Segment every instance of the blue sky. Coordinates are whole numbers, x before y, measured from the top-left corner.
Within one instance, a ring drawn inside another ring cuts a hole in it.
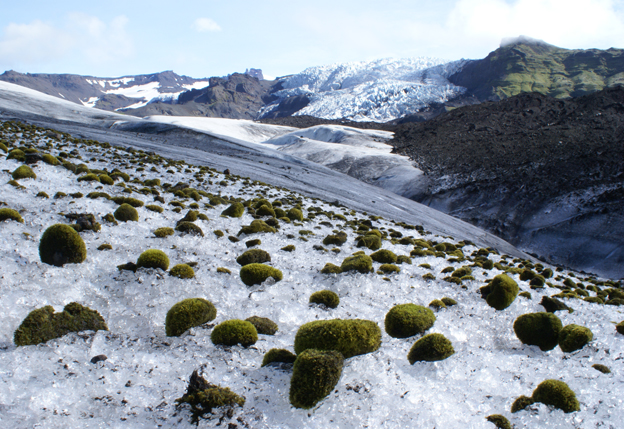
[[[300,72],[307,67],[341,62],[370,60],[387,57],[405,57],[428,56],[448,59],[481,58],[498,47],[502,38],[525,35],[565,48],[624,48],[624,0],[344,0],[286,1],[282,0],[242,1],[238,0],[168,1],[153,0],[148,2],[110,0],[105,2],[65,1],[25,1],[4,2],[0,16],[0,72],[10,69],[34,73],[72,73],[105,77],[150,73],[169,70],[195,77],[219,76],[253,67],[263,69],[266,75],[277,76]]]

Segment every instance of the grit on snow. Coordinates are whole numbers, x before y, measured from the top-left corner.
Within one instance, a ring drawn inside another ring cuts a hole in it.
[[[247,236],[235,243],[227,240],[254,219],[247,213],[240,219],[219,217],[225,206],[206,207],[207,199],[200,201],[200,212],[208,215],[209,221],[197,220],[206,237],[175,234],[167,238],[154,238],[153,231],[159,227],[173,227],[186,211],[177,214],[169,203],[177,198],[161,189],[163,214],[139,208],[139,222],[120,222],[117,227],[100,219],[117,208],[113,201],[83,197],[41,198],[37,194],[104,192],[138,198],[151,205],[154,197],[138,193],[134,182],[125,185],[136,192],[122,193],[125,187],[80,181],[67,169],[40,162],[33,168],[38,178],[19,180],[24,190],[9,185],[10,175],[21,163],[0,156],[0,200],[19,212],[26,223],[0,222],[0,324],[0,423],[5,427],[192,427],[188,410],[176,410],[174,403],[185,391],[190,374],[200,367],[209,382],[226,386],[247,399],[244,406],[222,424],[254,428],[494,428],[484,417],[503,413],[518,428],[619,428],[624,420],[623,385],[624,336],[617,334],[613,323],[624,319],[621,307],[600,305],[579,300],[565,300],[574,312],[557,312],[564,325],[574,323],[591,328],[595,340],[577,352],[565,354],[558,348],[547,352],[520,343],[511,328],[515,319],[525,313],[543,311],[540,298],[560,291],[551,287],[534,291],[514,274],[521,290],[531,292],[532,298],[519,297],[504,311],[493,310],[481,297],[477,289],[500,271],[473,268],[474,280],[464,281],[465,288],[442,280],[444,268],[466,266],[433,256],[417,257],[397,274],[319,274],[327,262],[337,264],[356,251],[355,234],[341,219],[320,216],[300,224],[280,222],[278,233]],[[412,303],[423,305],[443,297],[454,298],[458,305],[437,311],[435,324],[428,332],[439,332],[451,340],[456,353],[444,361],[409,364],[406,354],[417,338],[395,339],[384,334],[378,351],[346,360],[340,381],[333,392],[312,410],[294,409],[288,402],[290,370],[259,366],[269,348],[292,348],[297,328],[308,321],[336,318],[374,320],[382,329],[385,315],[395,304]],[[145,155],[79,143],[76,148],[82,159],[69,158],[73,163],[86,162],[91,169],[119,169],[140,180],[156,178],[173,184],[183,181],[200,190],[224,196],[289,201],[300,199],[306,217],[314,207],[344,215],[347,220],[368,219],[367,215],[242,178],[229,178],[212,170],[201,183],[196,177],[199,167],[181,164],[168,166],[145,163],[142,172],[131,161]],[[164,320],[171,305],[191,296],[209,299],[217,307],[216,323],[235,318],[268,317],[280,325],[276,336],[263,336],[250,348],[214,346],[210,340],[211,325],[197,326],[181,337],[165,337]],[[51,304],[57,311],[73,300],[100,312],[110,331],[73,333],[37,346],[14,347],[12,334],[30,311]],[[88,251],[86,262],[56,267],[39,262],[38,241],[47,226],[68,222],[59,213],[94,213],[103,226],[100,232],[81,232]],[[539,403],[512,415],[509,410],[516,396],[529,395],[541,381],[553,378],[565,381],[576,394],[582,411],[567,414]],[[241,283],[236,257],[246,250],[245,240],[261,238],[261,247],[272,255],[271,265],[283,271],[283,280],[250,288]],[[195,279],[181,280],[159,270],[119,271],[116,266],[134,260],[148,248],[164,250],[173,264],[197,261]],[[374,218],[373,224],[386,233],[391,227],[405,236],[457,243],[472,236],[442,237]],[[307,304],[310,294],[326,288],[339,294],[341,303],[334,311]],[[338,253],[314,249],[333,230],[344,230],[349,237]],[[75,149],[71,143],[62,147],[42,134],[31,141],[39,150],[55,155]],[[408,256],[413,247],[384,240],[383,248]],[[612,374],[603,374],[590,367],[597,362],[611,368]],[[218,418],[200,421],[200,427],[213,427],[220,423]],[[103,353],[108,359],[92,365],[89,359]],[[292,254],[279,250],[290,243],[297,247]],[[468,256],[478,248],[468,244],[462,250]],[[230,269],[232,274],[217,273],[218,266]],[[111,244],[112,250],[96,250],[103,243]],[[217,238],[214,231],[222,230],[227,237]],[[489,255],[494,262],[502,261],[501,255]],[[430,272],[437,280],[422,278]]]

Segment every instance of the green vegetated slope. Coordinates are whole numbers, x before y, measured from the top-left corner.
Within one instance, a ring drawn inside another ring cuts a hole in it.
[[[568,50],[541,42],[525,43],[521,42],[502,47],[492,52],[484,59],[470,62],[459,72],[449,78],[450,82],[467,88],[469,95],[474,95],[480,100],[496,100],[514,96],[524,92],[536,92],[558,98],[576,97],[604,89],[624,84],[624,50],[611,48],[607,50],[590,49],[586,50]]]

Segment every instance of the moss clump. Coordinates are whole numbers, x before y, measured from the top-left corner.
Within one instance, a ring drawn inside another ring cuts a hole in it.
[[[257,219],[252,221],[250,225],[243,226],[237,235],[239,236],[243,234],[249,235],[251,234],[263,232],[270,233],[276,233],[276,228],[269,226],[266,222],[262,220]]]
[[[397,338],[407,338],[424,332],[432,327],[436,320],[436,318],[432,310],[412,303],[400,304],[395,306],[386,314],[384,323],[386,332],[392,337]]]
[[[39,192],[38,192],[36,196],[39,197],[48,199],[49,197],[49,196],[46,192],[42,191],[41,191]]]
[[[148,268],[161,269],[165,271],[169,268],[169,258],[163,251],[155,249],[148,249],[141,254],[138,259],[136,264],[137,268]]]
[[[297,356],[291,352],[285,349],[272,348],[264,355],[261,367],[267,366],[272,363],[283,363],[290,364],[295,362]]]
[[[384,264],[393,264],[397,262],[397,256],[392,251],[385,249],[381,249],[371,254],[370,256],[373,261],[378,262]]]
[[[522,343],[526,344],[539,346],[542,351],[548,351],[553,349],[557,346],[560,333],[563,327],[560,319],[552,313],[542,312],[523,314],[516,319],[513,326],[516,335]]]
[[[50,165],[54,165],[55,166],[60,164],[59,160],[55,157],[50,154],[46,154],[48,153],[42,155],[42,160],[46,163]]]
[[[211,334],[211,341],[216,345],[233,346],[239,344],[245,347],[255,344],[258,339],[258,334],[256,328],[251,322],[237,319],[232,319],[219,323],[213,330]]]
[[[295,337],[294,348],[297,355],[308,349],[331,350],[339,351],[346,358],[373,352],[379,348],[381,343],[381,331],[376,323],[368,320],[354,319],[334,319],[330,320],[320,320],[307,323],[300,327]]]
[[[243,266],[254,263],[258,263],[271,262],[271,257],[269,253],[261,249],[251,249],[246,251],[235,260],[239,265]]]
[[[114,180],[109,176],[105,174],[100,174],[98,177],[98,181],[103,184],[106,185],[110,186],[114,185]]]
[[[55,313],[52,306],[47,306],[31,311],[14,333],[14,341],[17,346],[33,345],[45,342],[52,339],[59,338],[70,332],[78,332],[86,330],[109,330],[102,316],[96,311],[83,306],[77,303],[73,302],[66,305],[61,313]]]
[[[403,263],[407,264],[412,265],[412,261],[411,258],[405,255],[400,255],[398,256],[397,257],[397,263],[399,264],[403,264]]]
[[[24,162],[25,160],[25,154],[22,150],[18,149],[12,149],[7,156],[7,160],[14,159],[19,160],[17,161]]]
[[[186,264],[178,264],[171,268],[169,275],[182,279],[189,279],[195,277],[195,273],[192,267]]]
[[[303,221],[303,215],[302,211],[296,208],[293,208],[288,211],[286,215],[292,221],[299,221],[299,222]]]
[[[379,268],[378,273],[386,274],[391,273],[399,273],[400,269],[397,265],[393,264],[382,264]]]
[[[47,228],[41,238],[39,246],[39,253],[41,261],[50,265],[61,266],[68,263],[82,263],[86,258],[87,254],[86,245],[80,236],[71,226],[62,224],[56,224]]]
[[[621,334],[624,335],[624,320],[616,325],[616,331]]]
[[[511,407],[511,412],[514,413],[518,412],[535,403],[535,402],[531,397],[527,397],[527,396],[522,395],[516,399],[513,403]]]
[[[216,408],[223,408],[225,415],[231,412],[232,408],[236,406],[244,407],[245,402],[245,398],[232,392],[229,388],[216,385],[207,382],[203,377],[199,376],[197,371],[194,371],[190,379],[186,394],[183,397],[176,399],[177,408],[181,408],[182,404],[186,404],[190,406],[192,414],[192,423],[198,424],[200,417],[204,417],[207,413],[212,415],[212,410]]]
[[[580,405],[576,397],[575,393],[571,390],[567,384],[559,380],[548,379],[538,385],[536,389],[533,391],[532,398],[535,402],[538,402],[558,408],[562,410],[566,413],[570,413],[576,411],[580,411]]]
[[[246,247],[249,248],[260,245],[262,243],[260,239],[252,239],[254,240],[249,240],[245,242]]]
[[[335,292],[328,290],[322,290],[313,293],[309,299],[309,304],[317,304],[322,305],[328,308],[333,308],[331,309],[337,308],[340,302],[339,296]]]
[[[245,320],[253,324],[258,334],[267,335],[274,335],[278,330],[278,325],[270,319],[262,317],[257,316],[253,316],[246,319]]]
[[[346,233],[342,231],[338,232],[338,233],[326,236],[323,240],[323,244],[327,246],[331,245],[342,246],[345,242],[346,244],[347,238],[348,238]]]
[[[342,271],[341,267],[337,266],[334,264],[330,263],[326,263],[324,267],[319,271],[323,274],[338,274],[342,273]]]
[[[382,245],[380,237],[376,235],[370,234],[372,235],[361,236],[356,239],[356,247],[363,247],[367,248],[371,250],[376,250],[380,249]]]
[[[408,354],[408,361],[412,364],[418,361],[439,361],[447,358],[454,354],[454,350],[451,342],[444,335],[437,333],[428,334],[420,339],[413,345]]]
[[[289,394],[290,404],[297,408],[308,409],[313,407],[330,393],[339,381],[342,371],[344,359],[342,355],[336,351],[325,351],[312,349],[308,349],[298,355],[294,363]]]
[[[191,222],[187,222],[186,221],[178,223],[178,224],[175,229],[175,230],[180,232],[184,234],[188,234],[195,235],[203,237],[204,235],[203,230],[198,226]]]
[[[132,206],[128,204],[124,203],[117,208],[114,213],[115,219],[124,222],[131,221],[135,221],[135,222],[139,220],[139,215],[137,210]]]
[[[29,178],[36,179],[36,175],[32,169],[28,166],[27,165],[23,165],[15,169],[12,173],[12,178],[15,180],[27,179]]]
[[[276,281],[282,281],[283,275],[280,270],[264,264],[258,263],[252,263],[241,267],[240,274],[241,279],[245,285],[250,286],[261,284],[271,276]]]
[[[554,298],[547,296],[543,296],[540,304],[544,307],[547,312],[552,313],[563,310],[567,310],[571,313],[571,309],[564,303],[556,298]]]
[[[164,209],[161,207],[157,205],[146,205],[146,209],[153,212],[159,213],[163,213]]]
[[[369,273],[373,271],[372,260],[370,256],[363,254],[359,254],[348,257],[344,259],[340,267],[342,272],[355,271],[365,274]]]
[[[95,174],[94,173],[90,173],[88,174],[87,174],[78,178],[77,180],[80,182],[85,181],[92,182],[90,181],[100,182],[100,181],[99,177]]]
[[[463,278],[472,274],[472,270],[470,267],[464,266],[452,271],[451,277],[459,278]]]
[[[219,230],[214,230],[213,232],[217,238],[221,238],[225,236],[225,233],[223,231]]]
[[[164,238],[168,236],[174,235],[174,229],[169,227],[159,227],[161,228],[157,228],[154,232],[154,235],[159,238]]]
[[[223,267],[218,267],[217,270],[218,273],[231,274],[231,270],[228,269]]]
[[[485,418],[487,419],[487,420],[495,425],[497,429],[511,429],[513,428],[511,424],[507,418],[502,415],[498,414],[494,414],[496,415],[491,415]]]
[[[446,304],[442,301],[438,299],[433,299],[428,305],[428,307],[430,307],[436,310],[440,310],[441,309],[446,308]]]
[[[518,295],[519,289],[516,282],[505,274],[496,275],[493,280],[488,283],[488,285],[481,288],[481,292],[489,305],[497,310],[503,310],[511,305]]]
[[[24,223],[24,221],[20,214],[15,210],[7,208],[4,208],[0,209],[0,222],[2,222],[8,220],[12,220],[17,222]]]
[[[126,204],[136,208],[144,206],[144,202],[138,199],[130,197],[118,196],[110,198],[112,201],[119,205]]]
[[[179,336],[192,327],[198,326],[213,320],[216,318],[217,310],[211,302],[202,298],[189,298],[174,304],[167,313],[165,322],[166,336]]]
[[[559,346],[563,352],[569,353],[583,348],[587,344],[593,340],[593,333],[589,328],[573,324],[564,326],[559,335]]]
[[[431,273],[427,273],[423,275],[422,278],[426,280],[434,280],[437,278]]]
[[[266,216],[275,217],[275,212],[272,208],[267,205],[263,205],[256,210],[256,215],[259,216]]]
[[[441,300],[447,307],[457,305],[457,301],[451,298],[447,297],[443,297]]]
[[[296,250],[296,247],[293,245],[288,245],[286,246],[281,248],[280,250],[288,252],[292,252]]]
[[[240,218],[244,214],[245,208],[243,204],[239,202],[234,202],[227,208],[221,212],[221,215],[224,216],[235,218]]]

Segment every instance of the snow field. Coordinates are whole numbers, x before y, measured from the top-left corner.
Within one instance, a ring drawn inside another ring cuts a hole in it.
[[[161,240],[151,234],[157,227],[172,226],[187,212],[174,213],[168,203],[177,198],[162,192],[166,202],[162,215],[138,207],[140,221],[112,225],[102,221],[102,231],[80,233],[87,246],[87,261],[59,268],[40,263],[37,244],[44,229],[55,223],[68,223],[59,213],[94,213],[98,219],[118,207],[110,200],[67,197],[53,200],[53,194],[98,191],[134,197],[152,205],[152,196],[121,194],[122,187],[75,181],[77,177],[62,167],[39,163],[33,168],[38,178],[19,181],[27,189],[19,190],[5,183],[20,163],[0,157],[0,200],[20,212],[26,223],[0,222],[0,304],[0,319],[0,422],[7,427],[191,427],[188,411],[175,411],[174,400],[184,393],[190,372],[201,367],[208,381],[228,387],[246,398],[246,404],[229,422],[243,428],[397,428],[401,427],[492,428],[485,416],[502,413],[518,428],[619,428],[624,420],[622,363],[624,356],[624,337],[616,333],[613,323],[624,319],[621,307],[592,304],[578,300],[565,300],[574,313],[557,312],[564,325],[574,323],[591,328],[595,340],[580,351],[565,355],[558,347],[548,353],[518,342],[511,325],[520,314],[541,311],[540,296],[558,293],[558,289],[532,290],[514,275],[521,289],[531,291],[532,300],[520,297],[504,312],[489,308],[477,289],[499,272],[473,268],[474,281],[464,282],[467,289],[441,280],[443,267],[464,265],[431,256],[413,259],[413,265],[402,264],[399,275],[356,274],[320,275],[320,269],[328,262],[338,265],[355,251],[355,232],[339,221],[321,216],[300,226],[282,223],[278,234],[255,234],[233,244],[226,238],[254,219],[246,213],[241,219],[220,218],[224,205],[199,209],[211,220],[194,222],[204,230],[205,238],[175,235]],[[308,321],[331,318],[361,318],[376,321],[383,331],[382,345],[378,351],[346,360],[341,378],[334,392],[311,411],[292,409],[288,401],[289,371],[260,366],[263,354],[274,347],[292,350],[297,328]],[[429,332],[440,332],[452,341],[456,353],[442,362],[408,364],[407,353],[417,338],[395,339],[383,332],[384,316],[393,305],[410,302],[423,305],[445,296],[457,299],[458,305],[436,312],[437,321]],[[30,311],[51,304],[57,311],[73,300],[100,312],[108,324],[109,332],[71,334],[36,346],[14,347],[11,335]],[[90,168],[117,168],[143,180],[156,177],[173,184],[182,181],[215,194],[285,200],[292,193],[260,185],[242,185],[241,181],[220,187],[221,173],[201,185],[190,178],[199,169],[188,165],[170,175],[162,165],[157,173],[121,167],[109,152],[119,153],[123,162],[133,157],[126,152],[82,146],[80,152]],[[271,318],[280,326],[276,336],[262,336],[252,348],[219,348],[210,343],[211,325],[232,318],[246,318],[253,315]],[[515,397],[529,395],[538,384],[549,377],[563,380],[576,392],[582,411],[569,414],[538,404],[513,415],[508,412]],[[164,336],[165,314],[173,304],[189,297],[205,297],[217,307],[217,317],[210,325],[194,328],[178,339]],[[236,257],[246,250],[245,240],[258,238],[284,276],[282,281],[249,288],[240,281]],[[134,260],[147,248],[162,249],[170,258],[170,266],[189,261],[197,262],[195,279],[180,280],[158,270],[118,271],[115,266]],[[328,311],[307,305],[311,292],[324,289],[334,290],[342,299],[338,309]],[[312,248],[335,229],[344,229],[350,237],[338,254]],[[355,219],[367,216],[303,197],[304,209],[314,206]],[[380,219],[373,224],[419,238],[419,233]],[[406,256],[414,246],[395,245],[385,240],[382,247]],[[594,363],[606,364],[613,372],[607,376],[591,368]],[[455,242],[472,237],[445,238],[425,234],[424,239]],[[108,360],[91,365],[90,358],[104,353]],[[299,239],[299,230],[313,231],[307,242]],[[219,419],[201,421],[200,427],[214,427]],[[96,251],[103,242],[113,245],[111,251]],[[297,246],[293,253],[280,251],[287,243]],[[217,266],[231,269],[232,275],[216,273]],[[438,280],[426,281],[421,275],[432,272]],[[40,190],[49,193],[50,200],[35,197]],[[212,231],[220,229],[227,235],[218,240]],[[477,247],[465,246],[467,256]],[[431,264],[431,270],[418,266],[423,263]],[[319,224],[328,220],[333,227]]]

